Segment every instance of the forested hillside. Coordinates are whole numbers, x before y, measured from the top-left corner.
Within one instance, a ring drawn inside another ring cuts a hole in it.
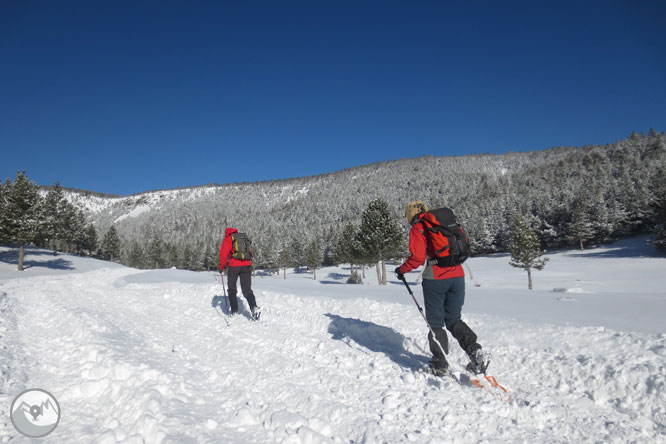
[[[358,225],[361,213],[373,199],[384,199],[401,220],[405,204],[414,199],[425,200],[431,207],[449,206],[455,210],[469,234],[476,254],[504,251],[507,246],[511,217],[515,213],[526,216],[539,234],[545,248],[595,243],[640,231],[664,231],[664,213],[666,146],[664,134],[653,131],[648,135],[634,134],[611,145],[556,148],[533,152],[453,157],[424,157],[371,164],[324,175],[275,181],[152,192],[126,198],[107,199],[105,208],[89,212],[101,236],[113,223],[120,234],[122,262],[147,267],[178,265],[194,268],[214,266],[219,243],[227,226],[233,226],[247,232],[253,239],[257,253],[257,266],[275,264],[281,249],[289,250],[297,263],[303,264],[304,247],[316,239],[330,260],[335,239],[348,222]]]
[[[373,200],[384,200],[406,234],[407,226],[403,219],[405,205],[412,200],[424,200],[430,207],[447,206],[453,208],[470,237],[474,255],[507,250],[513,225],[531,226],[546,249],[574,245],[581,247],[644,231],[656,233],[656,244],[666,248],[666,136],[653,130],[648,135],[633,133],[626,139],[604,146],[566,147],[519,153],[470,155],[457,157],[425,157],[377,163],[317,176],[263,182],[205,186],[148,192],[125,197],[103,195],[90,191],[65,189],[65,198],[82,213],[75,234],[58,234],[48,229],[48,205],[42,204],[41,221],[25,241],[46,245],[60,239],[61,248],[76,251],[95,251],[98,255],[140,268],[178,267],[197,270],[217,267],[217,251],[226,227],[233,226],[249,234],[254,243],[256,267],[301,266],[321,260],[325,263],[340,262],[335,250],[341,236],[350,237],[359,228],[362,214]],[[13,209],[11,202],[18,201],[19,185],[13,186],[8,179],[2,187],[0,207],[4,222],[0,230],[3,243],[21,241],[8,228],[21,225],[18,207]],[[58,196],[61,192],[58,186],[42,190],[42,195]],[[59,224],[71,231],[70,218],[61,217]],[[373,258],[356,257],[355,263],[373,263]],[[395,255],[405,255],[404,245]]]

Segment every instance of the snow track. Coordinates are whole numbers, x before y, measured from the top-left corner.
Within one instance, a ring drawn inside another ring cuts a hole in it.
[[[665,335],[620,333],[605,329],[527,325],[487,315],[466,316],[495,357],[491,369],[516,400],[505,403],[480,390],[417,372],[427,360],[424,324],[415,308],[357,297],[340,300],[267,290],[271,281],[255,280],[255,292],[263,310],[261,322],[251,322],[246,309],[226,323],[213,303],[220,300],[221,287],[174,273],[117,268],[4,281],[0,289],[0,335],[3,339],[0,401],[5,415],[12,395],[24,387],[40,387],[55,395],[62,407],[62,421],[47,442],[136,443],[378,443],[383,442],[456,443],[485,442],[594,443],[665,442]],[[32,442],[16,433],[6,419],[0,425],[0,442]],[[462,352],[452,343],[451,361],[460,368],[466,363]]]

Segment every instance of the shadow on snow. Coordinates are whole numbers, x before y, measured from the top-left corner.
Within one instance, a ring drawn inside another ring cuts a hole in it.
[[[418,370],[429,360],[424,356],[417,355],[406,350],[404,346],[405,338],[403,335],[388,327],[382,326],[369,322],[351,318],[345,318],[328,312],[325,316],[329,317],[331,320],[328,330],[333,339],[340,340],[351,346],[350,342],[352,341],[362,347],[371,351],[384,354],[399,366],[413,370]]]
[[[252,319],[251,312],[245,306],[242,300],[242,298],[238,298],[238,312],[233,315],[231,313],[228,296],[224,296],[216,295],[211,299],[211,305],[219,314],[227,316],[241,316],[251,320]]]
[[[26,247],[23,264],[25,269],[36,267],[47,268],[57,270],[73,270],[74,268],[72,262],[63,258],[54,258],[50,260],[41,261],[30,260],[30,257],[35,256],[53,256],[52,252],[40,250],[31,250]],[[18,250],[16,249],[0,252],[0,262],[14,265],[18,265]]]
[[[650,237],[643,235],[621,240],[613,243],[605,245],[601,251],[594,251],[593,247],[590,247],[591,251],[572,251],[566,255],[570,257],[589,258],[640,258],[663,257],[654,245],[650,244]]]

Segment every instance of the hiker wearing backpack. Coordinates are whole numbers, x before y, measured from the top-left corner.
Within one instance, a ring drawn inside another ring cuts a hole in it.
[[[248,302],[251,311],[252,319],[258,320],[260,312],[256,304],[256,300],[253,292],[251,288],[252,258],[252,251],[251,242],[245,233],[239,233],[237,229],[229,227],[225,230],[225,236],[220,248],[220,274],[228,263],[228,289],[231,314],[235,314],[238,312],[237,289],[237,284],[238,278],[240,278],[241,288],[244,296]]]
[[[428,335],[430,349],[433,355],[431,366],[435,374],[446,374],[449,365],[444,353],[448,354],[448,338],[445,328],[449,330],[469,357],[470,363],[467,368],[476,374],[485,373],[489,360],[489,355],[483,352],[476,335],[472,330],[460,317],[465,295],[464,271],[461,264],[469,256],[469,245],[467,237],[450,209],[442,208],[429,211],[425,203],[417,200],[407,205],[405,213],[408,224],[412,226],[409,235],[409,245],[410,257],[400,266],[395,269],[395,274],[404,281],[404,274],[425,264],[422,284],[427,322],[432,330]]]

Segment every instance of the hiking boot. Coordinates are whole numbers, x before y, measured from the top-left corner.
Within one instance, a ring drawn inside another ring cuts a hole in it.
[[[480,374],[485,373],[489,364],[490,360],[490,353],[484,351],[480,348],[477,348],[470,356],[470,362],[465,369],[475,374]]]

